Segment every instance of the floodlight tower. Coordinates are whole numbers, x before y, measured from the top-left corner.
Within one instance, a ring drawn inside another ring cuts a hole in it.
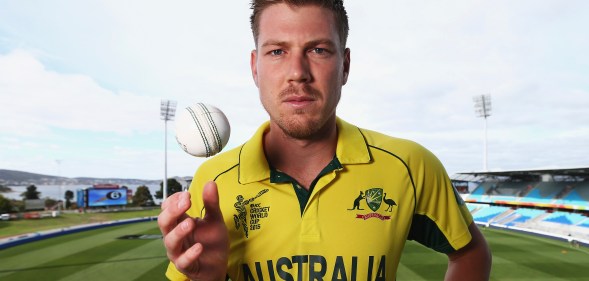
[[[62,159],[56,159],[55,162],[57,163],[58,167],[58,175],[60,178],[60,184],[59,191],[60,193],[57,199],[63,201],[60,203],[58,203],[58,212],[59,210],[61,213],[62,208],[62,203],[63,205],[63,210],[65,210],[65,196],[63,190],[63,179],[61,176],[61,167]]]
[[[475,96],[473,99],[475,103],[475,113],[477,117],[484,117],[484,141],[483,162],[483,167],[484,171],[488,171],[487,166],[487,117],[491,116],[491,95],[482,95],[478,96]]]
[[[160,107],[160,117],[164,122],[165,129],[165,133],[164,168],[163,190],[163,194],[162,203],[167,197],[167,121],[171,121],[175,118],[176,105],[176,101],[166,100],[162,100]]]

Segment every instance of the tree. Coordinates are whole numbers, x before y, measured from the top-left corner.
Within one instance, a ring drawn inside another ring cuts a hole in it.
[[[46,197],[44,203],[46,208],[49,209],[53,209],[57,208],[57,205],[60,204],[59,201],[56,200],[48,197]]]
[[[182,186],[177,180],[173,178],[168,178],[167,181],[168,196],[169,196],[175,193],[183,191],[182,190]],[[159,199],[163,199],[163,180],[160,184],[160,190],[156,192],[155,197]]]
[[[148,187],[144,185],[138,187],[137,188],[134,195],[133,196],[133,204],[141,206],[153,204],[153,197]]]
[[[0,213],[8,213],[12,211],[13,207],[10,200],[1,195],[0,196]]]
[[[29,186],[28,186],[26,191],[22,193],[21,192],[21,197],[26,200],[35,199],[40,199],[39,195],[42,193],[37,191],[37,187],[35,185],[31,185]]]
[[[64,198],[66,199],[65,208],[68,209],[71,207],[71,201],[74,197],[74,193],[70,190],[67,190],[65,193]]]
[[[10,187],[0,184],[0,192],[10,192],[13,190]]]

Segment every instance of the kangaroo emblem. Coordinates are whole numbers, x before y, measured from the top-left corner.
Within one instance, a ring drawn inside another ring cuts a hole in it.
[[[354,200],[353,208],[347,210],[356,210],[354,209],[361,210],[365,210],[360,208],[360,204],[361,200],[365,198],[362,191],[360,191],[360,193],[358,197]]]

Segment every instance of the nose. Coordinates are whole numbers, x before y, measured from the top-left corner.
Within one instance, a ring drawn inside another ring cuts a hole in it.
[[[305,54],[292,54],[290,58],[288,78],[288,82],[292,82],[305,83],[311,81],[310,64],[308,59]]]

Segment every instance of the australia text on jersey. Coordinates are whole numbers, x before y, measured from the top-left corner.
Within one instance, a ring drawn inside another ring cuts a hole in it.
[[[362,259],[356,256],[345,258],[342,256],[337,256],[332,264],[329,264],[326,258],[320,255],[297,255],[290,257],[282,257],[275,260],[268,260],[264,262],[257,261],[252,264],[242,264],[245,281],[269,281],[284,280],[288,281],[301,280],[351,280],[382,281],[386,280],[386,259],[384,255],[378,259],[372,255]],[[365,276],[359,276],[359,268],[366,269]],[[304,271],[308,273],[307,279],[303,275]]]

